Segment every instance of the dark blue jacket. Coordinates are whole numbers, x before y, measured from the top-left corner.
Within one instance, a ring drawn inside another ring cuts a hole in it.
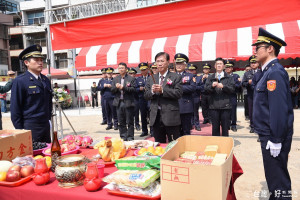
[[[240,92],[241,92],[241,90],[242,82],[238,79],[241,77],[237,74],[230,73],[232,74],[229,74],[233,77],[235,84],[235,92],[232,94],[235,95]]]
[[[107,87],[104,87],[104,84],[111,84],[112,86],[112,82],[113,78],[109,79],[106,79],[102,81],[101,81],[100,85],[99,89],[100,87],[100,92],[102,92],[102,97],[105,99],[113,99],[114,97],[114,96],[111,91],[111,88]]]
[[[271,142],[276,143],[282,143],[287,136],[291,136],[293,133],[293,123],[294,119],[293,108],[289,84],[289,77],[287,73],[281,64],[280,65],[277,58],[268,64],[262,73],[262,75],[255,87],[254,93],[253,112],[253,119],[255,132],[261,135],[265,135],[270,136]]]
[[[201,75],[199,74],[195,75],[194,74],[193,81],[195,84],[195,92],[193,93],[194,103],[198,103],[200,102],[201,88],[201,84],[202,80],[200,78]]]
[[[193,107],[193,93],[195,92],[196,88],[196,84],[193,80],[193,74],[189,73],[188,73],[184,71],[181,76],[181,84],[183,93],[182,98],[178,99],[179,103],[180,113],[183,114],[188,113],[192,113],[194,112]]]
[[[145,89],[146,84],[146,82],[143,77],[144,76],[139,76],[141,77],[137,77],[136,80],[136,92],[138,96],[139,99],[145,100],[144,98],[144,94],[145,90],[144,91],[140,91],[140,87],[144,87]],[[148,79],[149,78],[151,77],[149,76],[147,76],[147,81]]]
[[[100,79],[98,83],[97,88],[100,92],[101,97],[102,96],[104,91],[101,91],[101,83],[103,86],[103,81],[107,80],[107,78],[104,79],[103,77],[102,79]]]
[[[253,98],[253,94],[254,88],[253,82],[254,76],[256,77],[254,81],[257,82],[256,80],[258,80],[258,79],[261,74],[261,70],[259,68],[258,71],[254,74],[253,70],[251,70],[247,72],[245,72],[242,82],[242,86],[246,88],[247,89],[247,93],[248,97]],[[252,80],[252,83],[250,84],[249,85],[249,80]]]
[[[45,76],[41,74],[42,82],[36,79],[30,72],[26,71],[25,73],[17,77],[13,82],[11,93],[11,119],[13,124],[16,129],[24,129],[24,122],[29,122],[33,123],[46,122],[51,119],[52,105],[52,92],[51,85],[49,79]]]

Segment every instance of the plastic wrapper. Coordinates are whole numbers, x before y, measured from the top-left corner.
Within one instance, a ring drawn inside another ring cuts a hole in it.
[[[104,189],[107,189],[113,191],[119,191],[134,195],[143,195],[151,197],[155,197],[160,195],[161,193],[161,186],[159,182],[160,181],[156,181],[152,183],[147,187],[143,189],[144,188],[133,187],[121,185],[119,185],[115,183],[111,183],[105,186]]]
[[[16,157],[16,158],[12,160],[12,162],[14,165],[18,165],[22,167],[26,165],[32,165],[30,166],[35,167],[35,160],[33,158],[28,156],[28,157],[26,156],[24,157]]]
[[[133,157],[128,157],[116,160],[116,166],[118,169],[129,170],[145,170],[153,168],[157,168],[160,169],[160,157],[158,156],[131,156]]]
[[[154,169],[151,169],[142,171],[136,170],[119,170],[103,178],[103,181],[109,183],[115,183],[119,185],[131,186],[132,187],[145,188],[155,181],[160,177],[160,171]]]

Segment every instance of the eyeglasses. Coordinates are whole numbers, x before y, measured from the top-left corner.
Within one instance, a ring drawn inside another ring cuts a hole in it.
[[[270,46],[266,45],[262,45],[260,46],[256,46],[255,51],[256,52],[260,49],[258,48],[264,47],[268,48]]]

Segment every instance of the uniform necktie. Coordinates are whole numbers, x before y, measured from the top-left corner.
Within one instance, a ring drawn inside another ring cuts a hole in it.
[[[221,79],[221,75],[219,73],[218,78],[219,81]]]

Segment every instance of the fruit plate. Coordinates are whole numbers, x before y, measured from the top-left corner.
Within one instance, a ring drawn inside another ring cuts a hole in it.
[[[47,144],[47,147],[41,149],[33,150],[33,156],[40,155],[41,155],[44,150],[49,148],[50,146],[51,148],[51,144]]]
[[[77,147],[73,150],[66,152],[62,153],[61,155],[76,154],[80,148],[79,146],[75,146]],[[51,154],[45,153],[45,151],[50,148],[48,147],[44,149],[42,153],[46,156],[51,156]]]
[[[24,178],[21,178],[20,180],[13,182],[4,181],[0,181],[0,186],[14,187],[19,186],[27,182],[31,181],[32,177],[32,175],[29,176]]]
[[[134,198],[142,199],[155,200],[159,200],[161,197],[161,195],[156,196],[154,197],[143,195],[134,194],[130,194],[125,192],[113,190],[110,190],[106,188],[105,190],[110,194],[115,195],[127,197]]]
[[[115,164],[115,161],[106,162],[101,159],[99,159],[98,162],[98,164],[104,164],[106,166]],[[128,150],[127,151],[124,157],[122,158],[127,157],[133,156],[133,152]]]

